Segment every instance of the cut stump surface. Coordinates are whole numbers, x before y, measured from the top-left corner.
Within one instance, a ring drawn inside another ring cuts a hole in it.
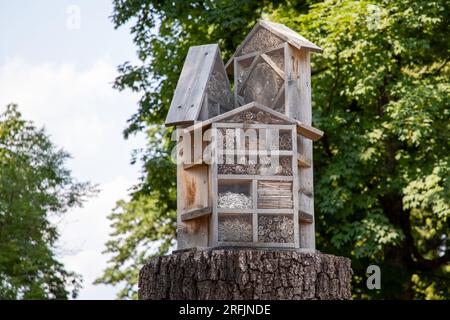
[[[182,299],[191,300],[228,299],[232,300],[287,299],[351,299],[351,280],[353,272],[350,259],[318,252],[302,252],[291,250],[246,249],[227,248],[225,249],[196,249],[176,252],[170,255],[152,258],[140,271],[139,280],[139,299],[144,300],[158,300],[165,299],[178,300]]]

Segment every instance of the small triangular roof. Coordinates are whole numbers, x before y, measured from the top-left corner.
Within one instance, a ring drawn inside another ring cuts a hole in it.
[[[232,62],[235,57],[246,54],[242,52],[245,47],[257,33],[261,28],[266,30],[270,32],[276,36],[279,40],[278,45],[282,43],[286,42],[298,49],[305,49],[314,52],[322,53],[323,49],[300,35],[298,33],[282,24],[272,22],[265,20],[259,20],[244,40],[239,46],[233,55],[228,61],[225,66],[228,73],[233,73],[232,66]]]
[[[323,131],[308,125],[306,125],[299,121],[276,111],[259,103],[255,102],[252,102],[247,104],[229,111],[217,116],[204,121],[199,122],[185,129],[187,131],[191,131],[207,127],[214,123],[223,121],[232,118],[238,114],[243,112],[248,111],[254,110],[261,111],[268,113],[286,124],[295,124],[297,127],[297,132],[301,135],[314,141],[319,140],[323,135]]]
[[[206,90],[208,86],[208,81],[215,65],[219,65],[219,71],[223,72],[229,88],[228,80],[220,54],[219,46],[216,44],[209,44],[205,45],[195,46],[190,47],[181,72],[165,122],[165,126],[182,125],[187,125],[191,124],[198,119],[200,111],[201,111]]]
[[[299,49],[306,49],[310,51],[321,53],[324,52],[322,48],[311,42],[293,30],[282,24],[272,22],[264,20],[260,20],[260,25],[265,28],[277,35],[281,38],[290,43]]]

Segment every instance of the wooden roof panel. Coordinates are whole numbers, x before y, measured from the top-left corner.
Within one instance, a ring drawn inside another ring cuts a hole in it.
[[[219,48],[217,44],[210,44],[190,47],[182,69],[172,101],[165,122],[166,127],[179,124],[189,124],[196,120],[201,109],[207,83],[217,55]]]
[[[254,27],[239,46],[233,55],[228,61],[225,66],[226,69],[229,74],[233,74],[234,71],[232,65],[233,58],[243,55],[250,55],[248,47],[254,47],[256,53],[257,52],[264,53],[267,49],[271,50],[274,46],[281,44],[275,40],[279,38],[282,42],[286,42],[298,49],[304,49],[315,52],[322,53],[323,49],[308,40],[291,29],[282,24],[272,22],[265,20],[260,20]],[[266,30],[276,36],[268,40],[258,41],[261,45],[266,45],[265,49],[251,45],[253,37],[261,37],[261,28]]]
[[[282,38],[283,38],[289,42],[291,41],[295,44],[297,44],[299,48],[305,48],[311,51],[322,53],[323,49],[308,40],[293,30],[282,24],[272,22],[263,20],[260,22],[262,26],[266,27],[266,28]]]
[[[201,121],[190,126],[185,129],[187,132],[210,126],[213,123],[222,122],[228,119],[231,119],[235,116],[245,111],[254,110],[256,109],[270,114],[276,118],[288,124],[295,124],[297,127],[297,132],[301,135],[314,141],[318,140],[323,136],[323,132],[320,130],[311,126],[303,124],[303,123],[290,117],[276,111],[259,103],[255,102],[252,102],[247,104],[209,119],[205,121]]]

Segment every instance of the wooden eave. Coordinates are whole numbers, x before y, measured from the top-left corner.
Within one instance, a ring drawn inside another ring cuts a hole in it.
[[[321,53],[323,52],[323,49],[310,41],[303,37],[293,30],[281,24],[276,23],[264,20],[260,20],[254,27],[239,46],[235,52],[225,65],[225,68],[228,74],[234,74],[233,61],[240,53],[243,47],[251,38],[256,31],[260,28],[264,28],[278,37],[282,40],[288,43],[299,50],[303,49],[314,52]],[[275,48],[267,48],[265,49],[252,54],[254,55],[261,54],[274,49]]]
[[[255,108],[265,112],[269,113],[274,116],[291,124],[295,124],[297,127],[297,132],[301,135],[314,141],[318,140],[322,137],[324,133],[320,130],[311,126],[304,124],[297,120],[280,113],[261,104],[256,102],[252,102],[240,107],[239,107],[227,112],[202,122],[198,122],[184,129],[188,132],[200,129],[203,129],[212,125],[212,123],[216,123],[231,117],[241,112]]]

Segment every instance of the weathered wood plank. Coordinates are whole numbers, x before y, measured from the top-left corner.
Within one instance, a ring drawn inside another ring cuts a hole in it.
[[[313,216],[311,214],[300,210],[299,213],[299,220],[304,223],[309,223],[307,224],[313,223]]]
[[[311,93],[311,81],[310,58],[310,52],[306,50],[299,50],[293,49],[292,53],[296,65],[297,79],[293,84],[298,92],[296,104],[301,107],[294,113],[294,117],[305,126],[311,126],[312,120]],[[313,194],[307,195],[303,193],[299,193],[299,210],[312,215],[306,221],[300,220],[300,235],[301,247],[315,249],[315,233],[314,210],[314,199]],[[316,137],[312,136],[305,138],[306,134],[299,132],[298,143],[299,152],[313,163],[313,147],[312,142],[318,139],[323,133],[318,131]],[[299,189],[309,190],[313,190],[313,165],[309,167],[300,167],[298,178],[299,182]]]
[[[298,97],[299,99],[298,103],[300,107],[297,114],[295,118],[299,120],[303,124],[307,126],[312,126],[312,117],[311,94],[311,75],[310,56],[310,52],[304,50],[296,51],[294,53],[298,71],[298,79],[296,84],[299,95]],[[318,130],[318,135],[323,135],[322,131]]]
[[[204,127],[211,125],[213,123],[215,123],[233,116],[241,112],[249,109],[255,106],[255,105],[254,101],[243,106],[234,109],[230,111],[213,118],[211,118],[205,121],[200,122],[188,127],[184,130],[189,131],[190,131],[203,128]]]
[[[207,164],[202,162],[203,163],[198,163],[184,164],[183,167],[184,170],[194,169],[199,167],[203,167],[207,166]]]
[[[272,106],[273,109],[276,109],[277,106],[280,101],[280,99],[284,97],[285,91],[285,83],[284,81],[276,97],[275,98],[273,103]],[[285,112],[285,105],[284,108],[283,112]]]
[[[323,52],[323,49],[313,43],[302,36],[298,34],[298,33],[282,24],[272,22],[265,20],[260,21],[261,26],[266,28],[284,40],[290,42],[299,49],[304,49],[319,53]]]
[[[249,180],[255,179],[262,180],[274,180],[287,181],[291,181],[293,180],[293,176],[280,176],[282,175],[277,176],[273,176],[253,175],[244,175],[224,174],[218,174],[218,179],[231,179],[240,180],[238,179]]]
[[[183,201],[182,207],[180,209],[185,211],[196,208],[208,206],[208,168],[205,166],[197,166],[199,167],[192,168],[188,170],[181,170],[180,177],[182,186],[182,190],[184,191],[182,199]]]
[[[296,248],[300,248],[300,229],[298,221],[299,197],[298,191],[299,189],[299,180],[294,177],[298,177],[298,165],[296,161],[292,161],[292,170],[294,178],[293,181],[293,199],[294,203],[293,207],[294,211],[294,242]],[[293,150],[294,155],[298,153],[297,134],[294,126],[291,131],[292,137],[292,144]]]
[[[210,207],[204,207],[206,208],[193,209],[181,214],[181,221],[186,221],[194,219],[205,216],[206,215],[210,215],[212,212],[212,208]]]
[[[279,208],[275,209],[257,209],[257,213],[259,214],[272,215],[281,215],[279,214],[287,215],[291,214],[292,215],[294,214],[294,210],[292,209],[282,209]]]
[[[265,54],[262,54],[261,57],[263,59],[273,68],[278,75],[284,79],[285,79],[285,74],[283,70],[281,70],[269,56]]]
[[[292,125],[288,124],[275,124],[255,123],[256,124],[250,123],[239,123],[223,122],[219,122],[215,124],[217,128],[233,128],[252,129],[250,128],[257,129],[266,129],[270,130],[273,129],[277,129],[282,130],[291,129]]]
[[[267,107],[256,102],[252,102],[240,107],[239,107],[227,112],[220,115],[193,125],[186,128],[185,130],[189,132],[194,130],[203,128],[208,126],[214,123],[219,122],[232,117],[235,115],[253,108],[256,108],[264,112],[269,113],[275,117],[288,123],[297,124],[297,132],[301,135],[311,140],[316,141],[323,136],[323,131],[306,124],[302,122],[289,117],[268,107]],[[295,107],[291,107],[291,109],[295,110]]]
[[[210,190],[211,188],[212,200],[212,216],[210,220],[210,232],[209,236],[210,240],[210,246],[217,246],[218,242],[218,231],[219,226],[218,213],[218,198],[219,194],[218,189],[218,165],[217,167],[218,160],[218,156],[216,152],[214,152],[213,157],[213,164],[211,170],[209,170],[211,173],[211,180],[212,184]],[[214,149],[218,149],[217,142],[218,144],[218,139],[216,135],[215,124],[212,124],[213,130],[212,138],[213,140]]]
[[[195,46],[189,49],[171,104],[165,123],[168,126],[188,121],[195,121],[200,111],[208,79],[214,63],[215,54],[218,49],[218,44]]]
[[[258,56],[256,57],[255,57],[251,64],[249,68],[249,70],[244,77],[241,82],[236,85],[238,86],[235,86],[235,91],[239,94],[243,89],[245,85],[245,84],[251,75],[254,68],[256,64],[260,61],[260,57]],[[238,63],[237,60],[236,63]]]
[[[304,156],[305,155],[299,154],[297,155],[298,165],[301,167],[311,167],[311,161]]]
[[[274,51],[284,48],[284,43],[282,44],[269,47],[263,50],[253,52],[243,55],[237,56],[235,59],[238,61],[240,61],[255,57],[264,54],[268,54]]]
[[[206,45],[190,47],[181,72],[169,110],[165,122],[166,126],[191,123],[197,120],[201,111],[205,94],[208,84],[208,80],[213,70],[217,64],[222,64],[221,70],[227,79],[222,60],[220,58],[220,51],[217,44]]]
[[[257,210],[258,206],[258,183],[256,179],[255,179],[253,180],[252,181],[252,188],[251,192],[253,208],[252,220],[253,234],[253,241],[255,244],[258,240],[258,214]]]
[[[322,137],[324,133],[320,130],[311,126],[305,124],[299,121],[297,124],[297,132],[304,137],[305,137],[314,141],[318,140]],[[300,107],[301,110],[305,107]]]
[[[233,69],[234,73],[233,77],[234,81],[233,85],[234,87],[233,93],[234,101],[234,108],[238,108],[241,104],[239,100],[238,92],[237,88],[239,85],[239,81],[240,67],[238,61],[235,61],[235,59],[229,59],[231,60],[227,63],[232,63],[231,65]],[[229,74],[227,65],[226,64],[225,68]]]
[[[254,211],[254,209],[250,208],[241,209],[235,208],[218,208],[218,214],[252,214]]]
[[[208,247],[208,221],[206,216],[194,220],[184,221],[182,219],[182,213],[187,210],[185,208],[187,204],[187,196],[188,192],[186,184],[186,175],[183,169],[183,162],[179,161],[177,164],[177,249],[184,249],[199,246]],[[180,157],[191,156],[187,153],[180,156],[181,149],[184,148],[183,144],[177,144],[177,156]],[[194,198],[191,197],[192,201],[196,203],[196,200],[201,198],[194,196]],[[198,174],[194,180],[195,181],[199,181]],[[177,132],[181,133],[181,127],[178,127],[179,131]],[[193,171],[199,171],[195,167]],[[203,192],[201,187],[199,192]],[[178,135],[177,139],[179,139]]]

